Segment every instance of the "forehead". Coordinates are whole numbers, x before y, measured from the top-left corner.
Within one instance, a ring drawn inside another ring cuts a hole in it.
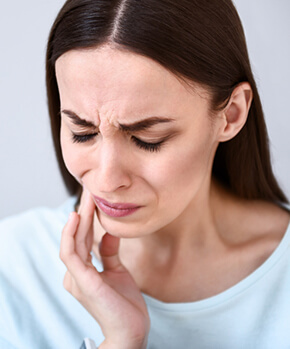
[[[153,110],[155,114],[168,112],[168,109],[174,110],[193,101],[197,109],[200,96],[207,97],[207,92],[196,84],[192,90],[185,82],[180,81],[175,75],[153,60],[134,53],[105,46],[100,48],[76,50],[69,51],[60,57],[56,63],[56,73],[62,105],[73,108],[88,115],[92,114],[94,109],[100,113],[111,113],[117,110],[120,118],[124,117],[131,112],[142,115],[151,114]]]

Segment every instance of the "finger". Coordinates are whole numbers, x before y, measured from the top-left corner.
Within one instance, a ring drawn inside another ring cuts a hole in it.
[[[75,235],[77,234],[80,217],[76,212],[71,213],[68,221],[63,230],[62,235],[60,251],[60,256],[67,268],[67,272],[64,279],[64,286],[74,297],[80,301],[83,299],[83,295],[88,294],[94,294],[98,292],[104,284],[102,278],[91,262],[91,257],[89,262],[85,263],[76,251]]]
[[[75,212],[71,212],[70,214],[67,222],[63,229],[61,238],[60,249],[60,256],[61,260],[65,263],[65,260],[73,253],[75,253],[75,243],[74,239],[79,223],[79,217],[77,213]]]
[[[77,232],[79,224],[80,218],[76,212],[72,212],[69,217],[68,221],[63,229],[62,234],[60,246],[60,257],[64,264],[65,264],[69,271],[77,267],[79,269],[83,263],[81,260],[80,256],[76,253],[76,249],[75,236]]]
[[[85,212],[86,213],[90,212],[89,215],[92,215],[94,212],[95,208],[95,204],[89,191],[84,186],[83,188],[83,193],[82,193],[80,205],[78,213],[81,214]]]
[[[93,221],[95,209],[95,204],[88,190],[84,188],[80,206],[79,210],[80,220],[78,230],[76,236],[76,251],[85,263],[89,258],[89,254],[90,254],[93,242]]]
[[[85,239],[86,235],[86,231],[92,226],[95,209],[95,204],[93,200],[89,191],[85,188],[84,188],[78,213],[80,214],[81,220],[79,228],[81,228],[81,232],[78,236],[78,240]]]
[[[71,274],[67,271],[65,274],[63,281],[63,285],[66,290],[70,293],[72,292],[72,282],[73,282]]]
[[[104,269],[105,270],[124,271],[125,269],[120,260],[119,255],[119,250],[120,238],[115,237],[107,233],[103,236],[103,237],[99,247],[99,250],[103,265]]]
[[[82,293],[76,281],[73,277],[69,271],[67,271],[64,278],[63,283],[64,288],[72,295],[78,300],[81,301],[82,297],[81,298]]]

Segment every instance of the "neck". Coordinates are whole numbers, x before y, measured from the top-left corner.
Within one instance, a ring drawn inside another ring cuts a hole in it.
[[[142,292],[165,302],[185,302],[203,299],[221,292],[241,280],[255,270],[274,250],[284,234],[289,223],[289,214],[269,203],[244,200],[233,195],[216,182],[211,180],[206,190],[201,191],[196,196],[186,211],[171,224],[158,231],[147,236],[137,238],[121,240],[120,253],[121,261],[133,277]],[[96,227],[96,245],[102,236],[102,231],[98,223]],[[98,257],[97,244],[94,251]]]

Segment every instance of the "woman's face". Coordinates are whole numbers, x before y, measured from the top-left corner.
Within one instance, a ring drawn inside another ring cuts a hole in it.
[[[170,72],[152,60],[142,56],[104,46],[100,48],[87,50],[72,50],[61,56],[56,63],[56,73],[61,102],[61,143],[64,160],[69,171],[94,197],[100,222],[105,230],[116,236],[129,237],[141,236],[173,227],[177,222],[191,217],[194,207],[199,206],[203,197],[207,194],[211,173],[211,167],[221,128],[224,124],[224,119],[217,117],[214,123],[209,117],[209,97],[205,90],[197,85],[192,89],[180,81]]]

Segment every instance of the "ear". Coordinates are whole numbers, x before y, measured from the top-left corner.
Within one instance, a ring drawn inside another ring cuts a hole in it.
[[[248,115],[249,110],[252,102],[253,94],[250,84],[247,82],[243,82],[238,85],[234,90],[228,103],[224,110],[222,112],[222,117],[226,122],[220,133],[219,141],[224,142],[229,140],[235,137],[243,127],[246,122]]]

